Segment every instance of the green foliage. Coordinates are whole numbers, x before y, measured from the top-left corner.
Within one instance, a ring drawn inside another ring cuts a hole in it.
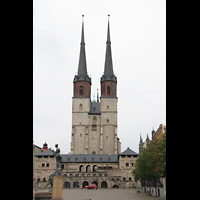
[[[136,161],[135,165],[135,169],[131,172],[134,176],[136,181],[141,180],[139,179],[147,180],[151,181],[150,180],[162,177],[166,177],[166,134],[167,133],[163,134],[162,138],[156,140],[151,142],[148,146],[147,149],[143,149],[142,153],[141,153]]]

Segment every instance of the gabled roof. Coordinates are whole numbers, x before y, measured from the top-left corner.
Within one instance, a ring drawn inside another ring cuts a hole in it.
[[[99,162],[102,163],[106,162],[107,163],[117,163],[118,161],[118,154],[70,154],[72,155],[66,154],[61,154],[62,159],[61,162],[64,163],[95,163]]]
[[[40,149],[42,148],[34,144],[34,146]]]
[[[118,155],[139,155],[139,154],[135,152],[128,147],[125,151]]]
[[[39,154],[35,155],[36,156],[54,156],[54,151],[50,149],[48,149]]]

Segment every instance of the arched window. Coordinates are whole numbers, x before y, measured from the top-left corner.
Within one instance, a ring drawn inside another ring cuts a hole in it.
[[[105,181],[104,180],[101,184],[101,188],[107,188],[107,182]]]
[[[80,95],[83,95],[83,86],[80,86]]]
[[[79,110],[83,110],[83,105],[81,103],[79,106]]]
[[[94,172],[98,169],[97,165],[94,165],[93,168],[93,172]],[[95,176],[96,176],[96,175],[95,174]]]
[[[83,188],[88,185],[90,184],[86,181],[85,180],[82,184],[82,188]]]
[[[127,178],[123,177],[123,181],[126,181],[126,179]]]
[[[84,172],[84,166],[82,164],[79,168],[79,172]]]
[[[76,180],[73,184],[73,188],[79,188],[79,182],[77,181]]]
[[[97,118],[98,117],[94,116],[92,122],[92,131],[96,131],[97,129],[97,124],[96,126]]]
[[[93,118],[92,124],[95,125],[97,121],[97,119],[95,115]]]
[[[107,95],[110,95],[110,86],[108,86],[107,89]]]
[[[66,181],[64,184],[64,188],[70,188],[70,182]]]
[[[87,167],[86,165],[86,172],[91,172],[91,168],[89,164]]]

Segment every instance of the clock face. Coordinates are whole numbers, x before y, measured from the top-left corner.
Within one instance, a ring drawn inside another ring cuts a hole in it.
[[[92,125],[92,131],[96,131],[97,129],[97,125]]]

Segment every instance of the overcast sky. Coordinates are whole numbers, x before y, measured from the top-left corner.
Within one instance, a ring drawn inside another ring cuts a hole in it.
[[[146,139],[147,132],[151,138],[152,126],[156,131],[160,124],[166,125],[166,0],[72,0],[34,0],[33,3],[33,139],[35,144],[41,147],[45,141],[52,149],[58,143],[62,153],[69,153],[70,149],[72,120],[72,111],[73,79],[78,70],[78,65],[80,49],[82,16],[84,15],[84,23],[87,70],[92,79],[91,98],[95,95],[95,100],[97,88],[100,88],[100,78],[104,70],[107,34],[108,14],[110,14],[110,30],[113,65],[114,72],[117,77],[118,115],[118,136],[121,142],[121,151],[123,151],[128,147],[137,152],[141,132],[143,140]]]

